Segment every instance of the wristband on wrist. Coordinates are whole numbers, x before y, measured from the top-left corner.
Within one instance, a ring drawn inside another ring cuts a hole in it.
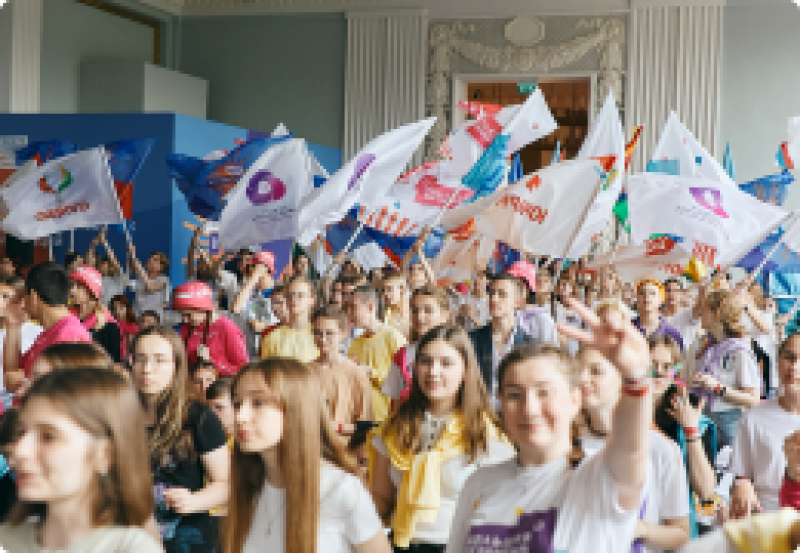
[[[343,430],[343,425],[340,421],[338,424],[338,433],[341,434],[342,434]]]
[[[750,479],[746,477],[742,476],[736,476],[734,481],[737,482],[743,481],[750,482]]]
[[[699,428],[697,427],[684,427],[684,432],[687,437],[694,437],[699,436]]]
[[[640,398],[646,395],[649,391],[649,385],[641,386],[632,386],[626,383],[622,388],[622,393],[627,396]]]
[[[646,374],[638,377],[626,378],[623,379],[623,384],[626,386],[631,386],[636,387],[646,380]]]

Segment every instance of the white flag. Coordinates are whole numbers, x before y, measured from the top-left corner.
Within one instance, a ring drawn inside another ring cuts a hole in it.
[[[488,263],[491,259],[495,249],[496,242],[476,234],[470,236],[449,234],[446,238],[436,258],[432,259],[432,268],[439,277],[447,277],[455,281],[462,281],[472,279],[477,271],[486,268]]]
[[[21,239],[30,240],[76,228],[93,227],[106,224],[121,224],[123,219],[104,148],[98,147],[55,159],[15,180],[9,187],[0,189],[2,200],[0,208],[0,220],[4,231]]]
[[[547,105],[541,90],[537,88],[526,100],[523,104],[504,107],[498,114],[487,113],[475,120],[469,121],[451,133],[443,150],[446,158],[442,163],[441,176],[445,178],[461,178],[466,175],[480,158],[483,153],[500,133],[509,135],[508,154],[513,154],[526,145],[552,133],[558,126]]]
[[[734,182],[713,156],[705,149],[680,120],[674,110],[670,114],[651,158],[651,164],[655,165],[654,169],[659,173],[677,170],[673,173],[686,177],[695,177],[718,181],[731,186],[736,186]],[[677,168],[673,167],[677,163]]]
[[[227,196],[227,203],[221,214],[219,222],[219,234],[220,244],[229,249],[233,249],[293,237],[298,234],[297,208],[301,198],[313,189],[312,160],[308,153],[305,141],[301,139],[289,139],[267,149],[249,169]]]
[[[358,263],[364,271],[385,267],[390,260],[382,248],[377,243],[370,241],[356,249],[352,252],[352,256]]]
[[[631,239],[634,244],[641,244],[653,234],[667,234],[679,236],[690,244],[696,242],[704,244],[715,250],[714,263],[723,267],[735,262],[750,251],[787,218],[788,214],[785,210],[762,202],[737,188],[716,180],[680,177],[647,173],[631,176],[628,187]]]
[[[608,96],[581,148],[575,159],[601,159],[607,175],[603,190],[599,192],[567,256],[571,259],[577,259],[589,251],[592,243],[603,231],[622,189],[622,178],[625,171],[625,137],[613,93],[609,92]]]
[[[563,258],[570,249],[584,220],[602,185],[602,166],[598,160],[576,160],[553,165],[527,176],[520,181],[491,195],[492,204],[476,218],[476,231],[490,239],[503,241],[511,247],[528,253]]]
[[[359,203],[367,209],[373,209],[378,206],[389,188],[396,180],[435,122],[436,118],[430,118],[392,130],[374,139],[361,150],[357,155],[332,176],[319,188],[314,190],[301,200],[299,211],[299,226],[301,233],[298,240],[301,245],[308,245],[323,231],[326,225],[340,221],[355,204]]]
[[[681,275],[692,256],[691,252],[686,250],[683,245],[666,236],[647,240],[643,245],[618,246],[613,252],[594,258],[586,267],[591,270],[598,270],[611,264],[622,281],[634,283],[643,278],[654,278],[661,280]]]

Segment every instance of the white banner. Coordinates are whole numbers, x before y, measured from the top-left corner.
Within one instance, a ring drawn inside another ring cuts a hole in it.
[[[308,153],[305,141],[301,139],[289,139],[268,148],[250,168],[227,196],[227,203],[221,214],[219,222],[220,244],[229,250],[297,236],[299,231],[297,213],[299,201],[313,189],[313,162]]]
[[[681,275],[692,256],[690,251],[686,250],[683,245],[668,237],[664,236],[647,240],[644,245],[618,246],[615,251],[595,258],[586,267],[591,270],[598,270],[609,265],[613,266],[622,282],[634,283],[643,278],[655,278],[660,280]]]
[[[0,219],[4,231],[21,239],[30,240],[76,228],[83,228],[106,224],[121,224],[123,219],[104,149],[99,147],[78,152],[49,162],[14,180],[9,187],[0,189],[2,204],[0,208]]]

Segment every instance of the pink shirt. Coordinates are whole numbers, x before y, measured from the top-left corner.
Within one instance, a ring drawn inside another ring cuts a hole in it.
[[[32,366],[43,350],[52,345],[58,343],[81,342],[92,342],[92,337],[88,330],[85,329],[79,319],[73,315],[68,315],[59,320],[56,324],[49,328],[44,330],[37,338],[32,346],[20,359],[20,369],[24,371],[26,378],[30,378],[30,374]]]
[[[212,362],[221,376],[234,376],[241,367],[249,361],[245,337],[236,324],[221,315],[215,322],[210,325],[206,345],[208,346]],[[204,326],[198,326],[191,329],[191,334],[188,339],[187,350],[189,364],[192,365],[198,360],[197,349],[203,342]],[[184,340],[188,331],[184,327],[183,334]]]

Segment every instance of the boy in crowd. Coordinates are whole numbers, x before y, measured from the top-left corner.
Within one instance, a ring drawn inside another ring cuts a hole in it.
[[[385,305],[384,318],[385,322],[393,327],[397,330],[408,340],[410,329],[410,316],[409,299],[406,280],[403,274],[396,272],[392,272],[383,278],[382,282],[384,305]]]
[[[140,333],[148,329],[160,325],[160,319],[159,314],[155,311],[151,310],[147,310],[142,313],[139,319],[139,323],[138,324]]]
[[[487,389],[497,409],[499,405],[497,394],[498,382],[498,367],[503,357],[513,349],[527,343],[535,343],[535,340],[518,326],[516,312],[522,306],[526,296],[525,287],[519,279],[509,273],[501,273],[493,278],[489,291],[489,304],[490,322],[484,326],[470,332],[476,356]]]
[[[205,402],[206,398],[206,392],[208,388],[218,377],[218,373],[213,363],[203,360],[198,360],[195,364],[190,367],[189,376],[191,381],[194,394],[196,399],[201,402]]]
[[[14,301],[15,297],[24,292],[25,283],[22,278],[14,276],[0,276],[0,384],[2,384],[2,353],[5,340],[7,321],[6,323],[5,315],[10,303]],[[21,350],[23,354],[31,348],[39,334],[43,331],[42,327],[27,320],[22,323],[20,330]]]
[[[356,421],[370,421],[372,414],[371,401],[371,387],[368,377],[369,369],[359,365],[348,359],[341,351],[342,344],[347,336],[349,329],[347,316],[335,306],[324,306],[315,312],[313,319],[313,328],[315,344],[319,351],[319,357],[309,364],[319,372],[331,418],[336,424],[340,434],[351,435],[355,429]]]
[[[285,289],[285,294],[288,304],[289,320],[263,337],[259,356],[263,359],[274,357],[283,357],[296,359],[304,364],[316,359],[319,353],[314,343],[314,339],[311,330],[311,314],[316,302],[316,290],[312,283],[305,278],[299,277],[290,280]]]
[[[372,286],[362,285],[353,291],[349,317],[355,326],[363,330],[362,334],[354,339],[349,350],[349,357],[358,363],[371,368],[370,377],[372,385],[372,421],[381,422],[388,416],[389,400],[381,391],[396,352],[407,343],[402,334],[392,327],[381,322],[378,316],[379,297],[377,292]]]
[[[67,273],[61,266],[51,262],[46,262],[33,267],[26,278],[24,293],[9,302],[5,308],[6,333],[3,355],[6,389],[13,392],[25,378],[29,378],[32,366],[42,351],[52,344],[66,342],[92,342],[91,334],[84,328],[79,319],[72,314],[68,306],[71,283]],[[22,328],[29,316],[40,323],[44,329],[38,336],[28,351],[23,354],[22,335]]]
[[[205,391],[205,399],[207,404],[215,413],[224,427],[227,436],[232,437],[234,430],[234,414],[232,398],[232,390],[233,378],[229,377],[220,377],[212,382]]]

